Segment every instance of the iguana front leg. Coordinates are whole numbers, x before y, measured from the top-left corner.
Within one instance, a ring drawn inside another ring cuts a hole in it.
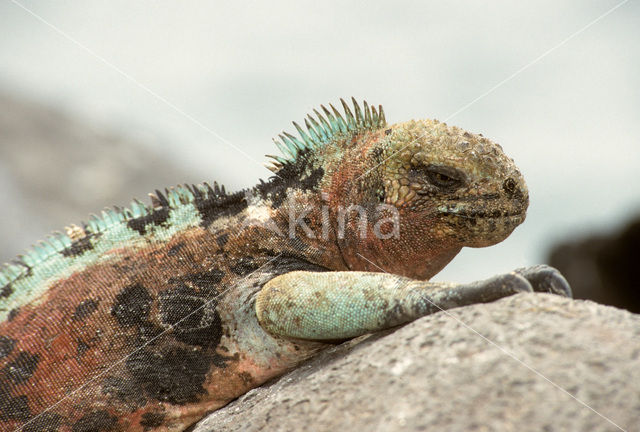
[[[285,337],[314,340],[337,340],[350,338],[399,325],[439,311],[472,304],[490,302],[516,293],[536,291],[571,296],[569,285],[557,270],[547,266],[537,266],[517,270],[482,281],[465,284],[420,281],[385,273],[359,272],[321,272],[295,271],[277,277],[268,282],[256,296],[256,314],[259,322],[263,328],[273,334]]]

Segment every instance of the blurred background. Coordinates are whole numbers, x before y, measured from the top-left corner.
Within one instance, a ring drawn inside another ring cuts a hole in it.
[[[384,106],[389,123],[427,117],[443,120],[498,141],[521,168],[529,185],[531,200],[527,221],[502,243],[487,249],[466,249],[435,279],[462,281],[479,279],[520,266],[549,262],[563,269],[578,295],[639,311],[640,278],[635,276],[640,244],[640,227],[632,221],[640,215],[640,2],[600,1],[474,2],[397,1],[339,2],[277,1],[273,2],[81,1],[8,0],[0,3],[0,202],[0,261],[7,261],[47,233],[83,219],[107,205],[125,205],[134,197],[144,198],[153,189],[186,182],[219,181],[232,190],[247,187],[268,176],[263,155],[276,151],[270,139],[318,105],[351,96]]]

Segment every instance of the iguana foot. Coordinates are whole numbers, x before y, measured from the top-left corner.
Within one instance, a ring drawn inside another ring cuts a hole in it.
[[[537,292],[550,293],[572,298],[572,291],[568,282],[558,270],[552,267],[543,264],[530,267],[518,268],[513,272],[525,278],[531,285],[534,291]]]

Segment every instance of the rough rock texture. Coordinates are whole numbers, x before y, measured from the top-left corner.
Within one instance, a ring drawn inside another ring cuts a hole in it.
[[[601,303],[623,308],[635,313],[640,313],[640,273],[637,266],[640,261],[640,214],[623,226],[610,233],[594,234],[564,242],[557,245],[550,251],[548,260],[549,264],[559,269],[571,284],[575,298],[590,299]]]
[[[556,296],[540,294],[521,294],[492,303],[462,308],[424,318],[393,331],[366,337],[337,346],[274,382],[254,390],[200,422],[194,431],[258,431],[263,430],[296,431],[303,430],[442,431],[610,431],[621,430],[551,383],[555,383],[625,430],[640,431],[640,316],[588,301],[574,301]],[[537,374],[501,349],[503,349],[544,376]]]
[[[107,205],[128,205],[134,196],[147,202],[147,193],[160,186],[170,186],[182,181],[192,180],[187,172],[138,142],[70,118],[58,111],[21,98],[0,93],[0,190],[0,201],[2,205],[2,215],[0,227],[0,263],[13,258],[30,244],[42,239],[53,230],[62,230],[66,225],[88,219],[89,213],[98,213]]]

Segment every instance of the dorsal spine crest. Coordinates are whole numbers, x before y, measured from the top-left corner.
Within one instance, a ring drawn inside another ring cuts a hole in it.
[[[81,226],[72,225],[67,228],[66,233],[56,232],[34,245],[23,254],[16,257],[13,261],[0,265],[0,292],[14,282],[29,273],[30,268],[34,267],[54,255],[72,246],[74,241],[92,235],[98,235],[105,232],[112,226],[149,215],[155,211],[171,210],[176,208],[203,200],[227,197],[224,186],[220,186],[215,181],[213,187],[206,183],[195,185],[180,185],[165,189],[164,193],[157,190],[154,194],[150,194],[151,200],[150,207],[135,198],[127,209],[118,207],[104,209],[99,216],[91,213],[87,222],[82,223]]]
[[[304,128],[296,122],[292,122],[299,136],[299,138],[287,132],[280,133],[274,141],[277,147],[285,157],[268,155],[272,160],[267,167],[276,174],[286,165],[295,163],[303,151],[311,151],[334,140],[345,136],[357,134],[367,130],[375,131],[386,126],[386,121],[382,106],[378,106],[377,110],[364,101],[362,108],[352,96],[353,111],[344,99],[340,99],[344,111],[344,115],[330,103],[330,109],[323,105],[319,105],[324,114],[313,108],[314,115],[308,114],[304,121]]]

